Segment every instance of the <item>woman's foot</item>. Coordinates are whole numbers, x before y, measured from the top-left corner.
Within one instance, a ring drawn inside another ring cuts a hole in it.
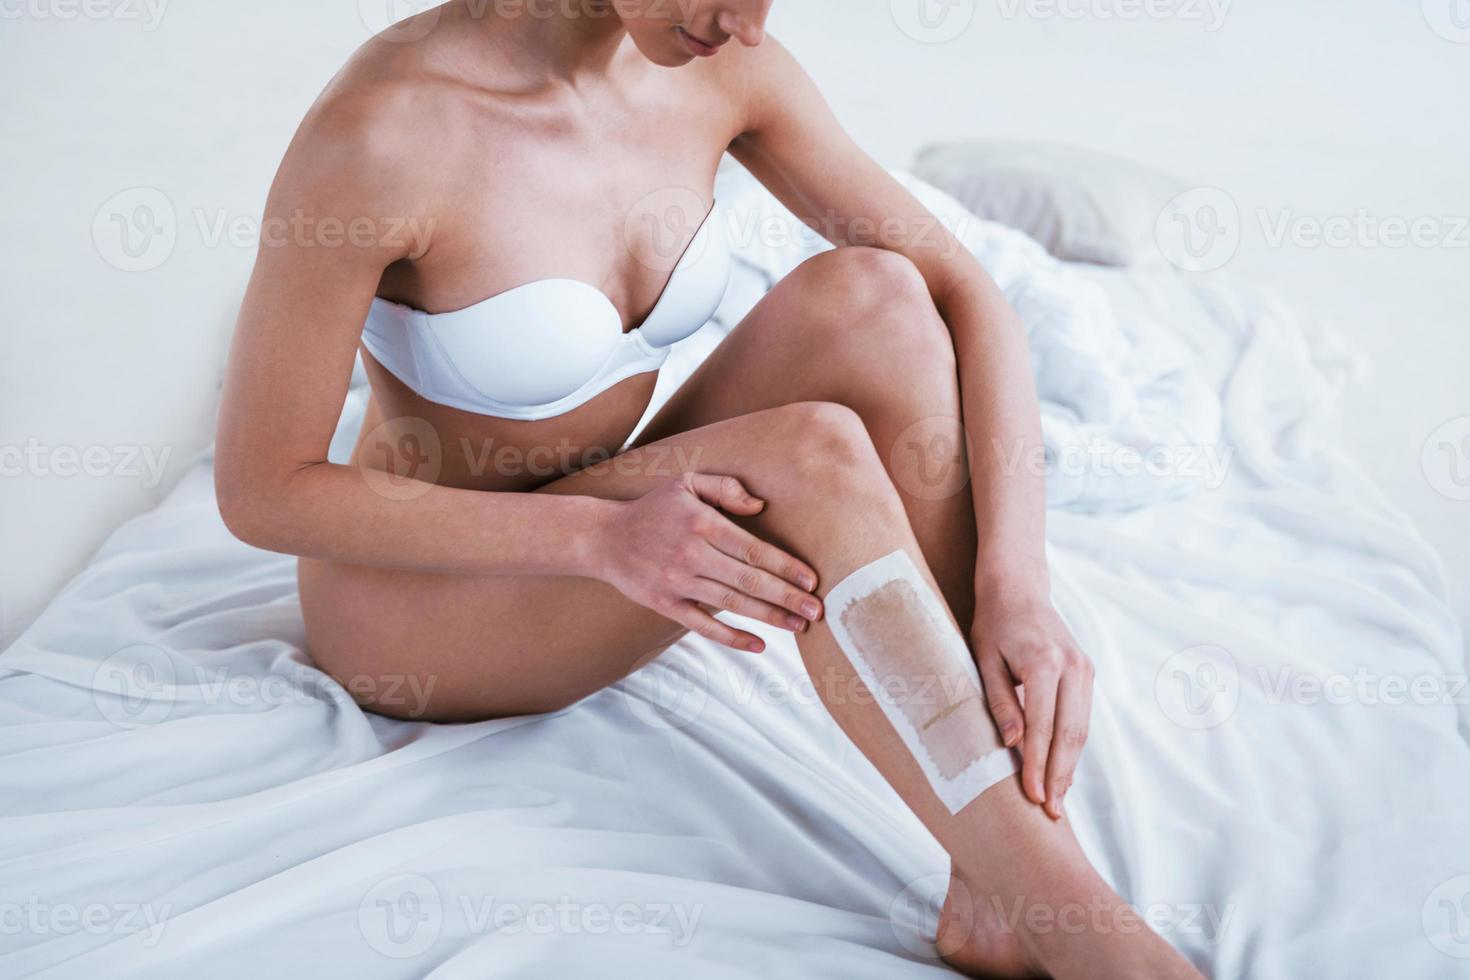
[[[1064,927],[1059,919],[1054,928],[1033,929],[1033,922],[1052,920],[1037,913],[1036,902],[1017,897],[1008,902],[970,886],[954,873],[941,911],[936,946],[943,960],[967,976],[994,978],[1078,977],[1097,978],[1158,978],[1162,980],[1203,980],[1192,964],[1144,923],[1141,917],[1089,869],[1070,886],[1059,889],[1040,906],[1049,911],[1090,914],[1082,928],[1077,928],[1074,915]]]
[[[1045,976],[1023,944],[1021,937],[1006,921],[993,903],[978,895],[956,874],[952,874],[950,886],[941,910],[935,946],[944,960],[966,976],[994,978],[1028,978]]]

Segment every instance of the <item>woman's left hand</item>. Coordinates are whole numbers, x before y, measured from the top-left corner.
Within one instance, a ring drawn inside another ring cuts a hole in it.
[[[1062,799],[1070,785],[1088,735],[1094,673],[1094,668],[1046,597],[1018,599],[979,598],[970,640],[993,717],[1006,746],[1021,745],[1023,790],[1032,801],[1041,805],[1053,819],[1060,819]],[[1017,684],[1025,689],[1018,698]]]

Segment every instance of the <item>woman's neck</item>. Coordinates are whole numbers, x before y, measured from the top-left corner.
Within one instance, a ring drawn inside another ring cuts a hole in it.
[[[445,11],[462,29],[478,33],[492,45],[502,63],[521,72],[578,88],[590,80],[606,78],[628,35],[610,0],[458,0]]]

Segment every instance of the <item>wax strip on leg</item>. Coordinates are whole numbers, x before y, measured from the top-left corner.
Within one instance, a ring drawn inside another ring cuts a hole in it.
[[[936,595],[908,554],[900,549],[861,568],[834,586],[826,597],[827,621],[837,642],[921,768],[939,798],[955,814],[991,786],[1019,770],[1018,753],[1003,746],[991,717],[971,652]]]

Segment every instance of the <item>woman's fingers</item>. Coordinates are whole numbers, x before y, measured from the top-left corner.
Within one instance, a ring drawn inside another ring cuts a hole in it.
[[[711,536],[711,543],[726,553],[749,564],[762,568],[808,591],[814,590],[818,582],[816,573],[810,566],[730,522],[726,522]],[[764,501],[751,494],[737,478],[707,474],[688,474],[686,478],[689,486],[702,501],[723,511],[741,516],[751,516],[764,508]]]
[[[685,485],[707,504],[736,515],[751,516],[763,509],[764,501],[752,495],[739,480],[733,477],[698,473],[689,473],[684,476]]]
[[[663,614],[699,636],[735,649],[760,654],[764,649],[764,642],[753,634],[730,627],[703,610],[693,599],[685,599],[672,604]]]
[[[810,566],[773,545],[764,541],[732,522],[725,521],[710,536],[710,542],[720,551],[745,565],[765,572],[795,586],[803,592],[807,600],[818,601],[811,594],[818,582],[816,573]],[[772,596],[762,596],[771,601],[776,601]]]
[[[747,594],[724,582],[708,578],[696,578],[690,589],[692,599],[720,611],[728,611],[767,623],[778,628],[794,632],[805,632],[809,620]]]
[[[701,503],[697,511],[685,510],[693,536],[705,546],[687,547],[695,542],[687,541],[680,558],[679,577],[686,582],[666,615],[702,636],[736,648],[758,652],[764,646],[759,638],[721,623],[700,606],[730,611],[797,633],[821,616],[821,603],[811,592],[819,582],[813,568],[740,527],[724,515],[753,516],[766,506],[735,477],[688,472],[678,483]]]
[[[807,621],[815,622],[821,618],[822,606],[818,598],[770,572],[714,549],[709,569],[701,572],[703,576],[724,584],[732,590],[781,608]]]
[[[1013,747],[1019,743],[1025,730],[1024,713],[1008,668],[999,653],[978,656],[978,665],[992,717],[1006,746]]]
[[[1023,681],[1025,728],[1022,746],[1023,777],[1022,782],[1026,794],[1034,803],[1043,804],[1046,800],[1044,782],[1047,762],[1055,730],[1055,711],[1061,670],[1048,664],[1028,672]]]
[[[1062,799],[1071,782],[1088,736],[1092,696],[1093,676],[1091,665],[1086,659],[1078,656],[1075,664],[1063,672],[1058,690],[1054,734],[1047,768],[1045,809],[1055,819],[1060,819]]]

